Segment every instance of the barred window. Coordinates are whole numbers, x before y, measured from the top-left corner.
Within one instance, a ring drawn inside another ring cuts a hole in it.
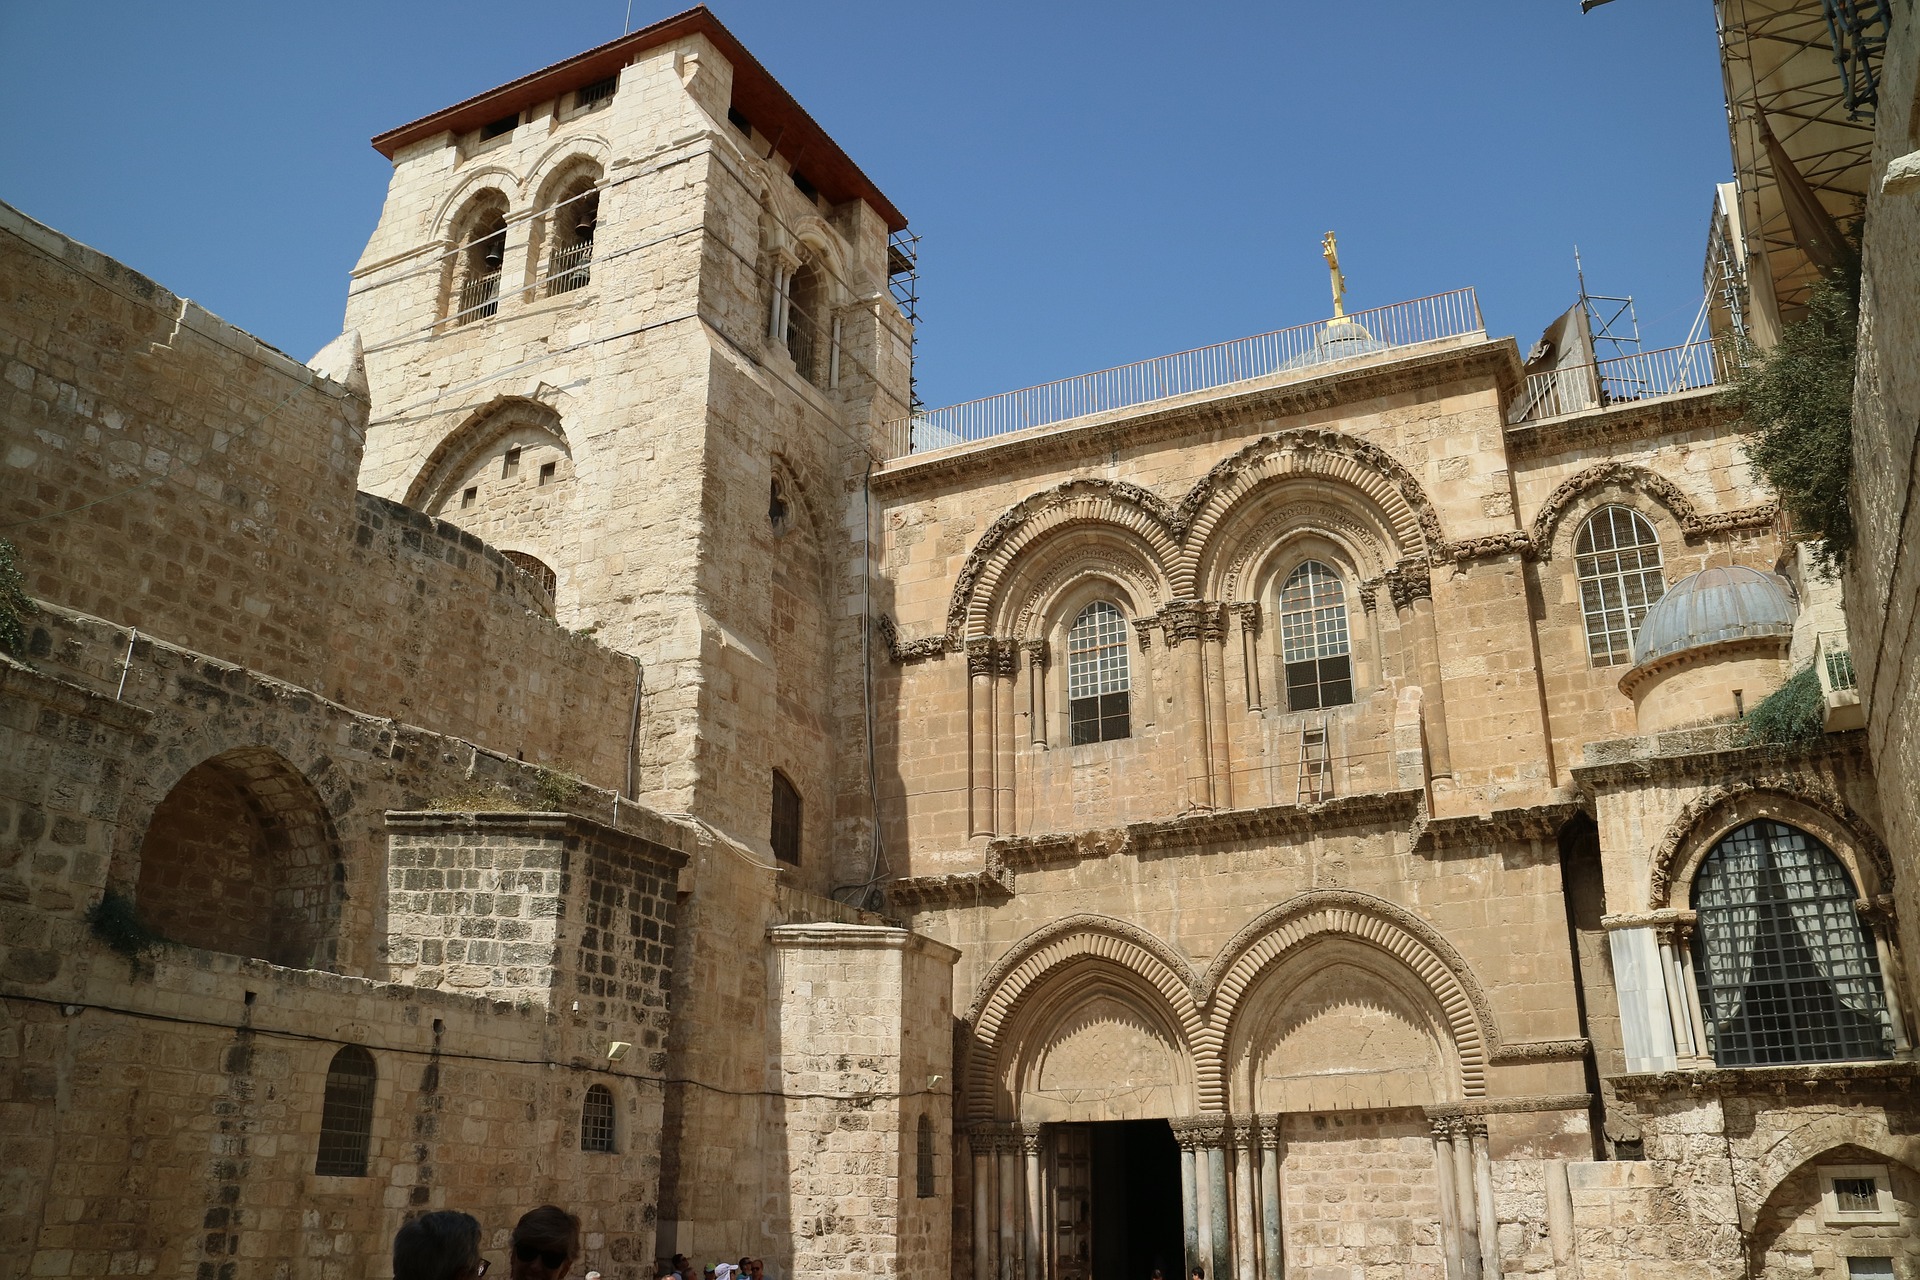
[[[1299,711],[1350,704],[1353,700],[1349,633],[1343,586],[1335,570],[1320,562],[1309,560],[1298,565],[1285,580],[1280,599],[1281,644],[1289,711]]]
[[[319,1147],[315,1167],[316,1176],[362,1177],[367,1174],[376,1081],[376,1066],[369,1051],[349,1044],[337,1051],[330,1064],[325,1085]]]
[[[1130,678],[1127,623],[1115,605],[1100,600],[1083,609],[1069,630],[1067,670],[1071,744],[1078,745],[1130,737]]]
[[[776,768],[772,775],[772,793],[770,841],[776,858],[787,863],[798,865],[801,859],[803,805],[801,795],[786,776]]]
[[[1824,845],[1796,828],[1763,819],[1746,825],[1725,836],[1703,862],[1691,895],[1699,919],[1693,944],[1700,999],[1715,1063],[1724,1067],[1891,1057],[1891,1028],[1876,950],[1856,912],[1854,888],[1842,864]]]
[[[1582,524],[1575,543],[1576,568],[1591,665],[1598,667],[1630,662],[1634,635],[1645,614],[1665,593],[1658,538],[1649,521],[1627,507],[1612,505],[1599,509]]]
[[[587,1089],[583,1101],[581,1126],[580,1147],[583,1152],[611,1153],[615,1151],[615,1105],[612,1093],[605,1085],[594,1084]]]
[[[917,1124],[916,1169],[916,1192],[918,1198],[930,1198],[936,1195],[935,1176],[935,1155],[933,1125],[930,1117],[922,1114]]]

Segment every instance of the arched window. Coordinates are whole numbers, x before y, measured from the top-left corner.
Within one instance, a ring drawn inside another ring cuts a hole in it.
[[[580,1147],[583,1152],[611,1153],[615,1151],[615,1103],[611,1092],[605,1085],[595,1084],[586,1089],[582,1109]]]
[[[922,1115],[917,1123],[916,1168],[916,1192],[918,1198],[931,1198],[936,1194],[935,1179],[935,1156],[933,1126],[930,1116]]]
[[[798,866],[801,859],[803,806],[800,794],[784,773],[776,768],[772,774],[772,795],[770,839],[773,851],[778,860]]]
[[[1127,646],[1129,632],[1124,617],[1114,605],[1100,600],[1083,609],[1069,630],[1067,676],[1071,744],[1080,745],[1130,737],[1130,675]]]
[[[326,1081],[315,1175],[327,1176],[358,1177],[367,1175],[376,1080],[375,1062],[368,1050],[350,1044],[337,1051],[330,1064]]]
[[[826,293],[820,267],[810,259],[794,270],[788,284],[786,346],[800,375],[817,384],[823,381],[822,356],[824,352],[827,320],[824,314]]]
[[[591,267],[597,224],[599,192],[593,176],[582,176],[563,189],[548,222],[551,246],[546,273],[546,293],[550,296],[580,289],[591,282]]]
[[[481,205],[463,221],[459,244],[459,286],[454,298],[453,319],[458,325],[496,315],[498,308],[501,274],[506,244],[506,207],[503,199],[497,198]]]
[[[1334,570],[1319,561],[1305,560],[1286,578],[1280,597],[1280,631],[1289,712],[1346,705],[1353,701],[1350,638],[1342,582]]]
[[[1762,819],[1730,832],[1704,859],[1691,893],[1698,920],[1693,944],[1700,1001],[1715,1062],[1722,1067],[1889,1057],[1892,1051],[1891,1029],[1876,951],[1856,913],[1854,888],[1843,865],[1826,847],[1801,830]]]
[[[525,552],[505,550],[500,554],[541,588],[550,601],[557,591],[557,574],[555,570],[537,557]]]
[[[1634,634],[1648,609],[1665,594],[1658,538],[1649,521],[1629,508],[1610,504],[1597,510],[1582,524],[1575,541],[1576,565],[1591,665],[1598,667],[1630,662]]]

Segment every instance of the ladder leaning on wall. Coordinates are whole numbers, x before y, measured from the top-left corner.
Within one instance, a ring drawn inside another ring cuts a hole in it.
[[[1300,730],[1298,759],[1299,763],[1296,785],[1296,804],[1320,803],[1332,796],[1332,785],[1328,722],[1323,718],[1316,724],[1303,724]]]

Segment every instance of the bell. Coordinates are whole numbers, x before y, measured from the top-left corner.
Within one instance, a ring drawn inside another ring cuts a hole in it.
[[[483,256],[483,260],[488,267],[495,268],[501,267],[504,257],[503,250],[499,245],[495,244],[489,246]]]
[[[581,214],[576,224],[575,229],[578,236],[583,239],[589,238],[593,235],[597,221],[597,215],[593,212],[586,212]]]

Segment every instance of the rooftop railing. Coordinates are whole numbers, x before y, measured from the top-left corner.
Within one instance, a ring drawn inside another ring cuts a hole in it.
[[[1476,293],[1468,288],[1356,313],[1341,319],[1296,326],[922,412],[887,424],[890,458],[923,452],[1212,389],[1360,355],[1485,332]]]
[[[1533,374],[1527,378],[1524,393],[1508,417],[1512,425],[1728,384],[1737,369],[1733,352],[1724,345],[1710,341],[1698,341],[1681,346],[1631,354],[1607,360]]]

